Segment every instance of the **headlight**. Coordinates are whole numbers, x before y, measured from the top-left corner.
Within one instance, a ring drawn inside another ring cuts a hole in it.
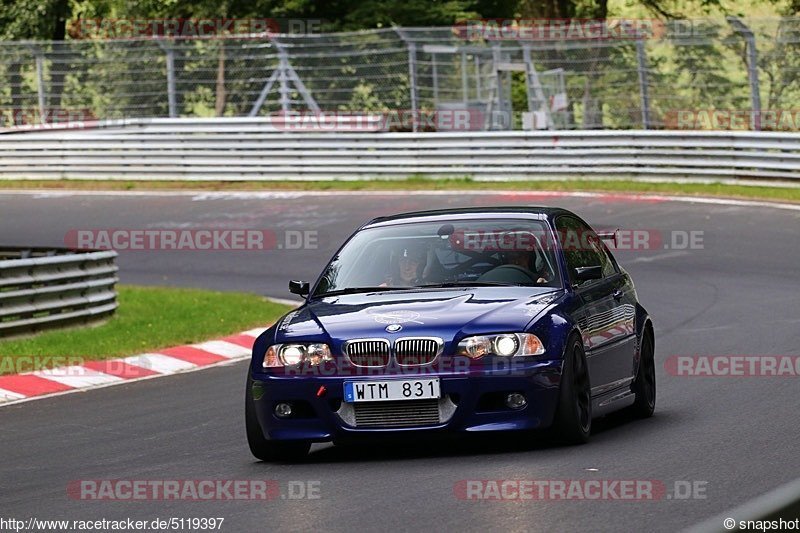
[[[325,361],[329,361],[333,359],[329,348],[327,344],[319,343],[309,344],[307,348],[306,357],[312,366],[316,366]]]
[[[545,350],[542,341],[535,335],[524,333],[505,334],[467,337],[458,344],[457,355],[463,355],[473,359],[477,359],[489,354],[506,357],[519,356],[532,356],[544,354]]]
[[[291,366],[299,364],[305,359],[306,353],[306,347],[298,344],[289,344],[281,347],[279,351],[280,358],[284,365]]]
[[[262,364],[263,368],[274,367],[278,367],[283,366],[278,359],[276,346],[273,345],[268,348],[265,354],[264,360]]]
[[[513,356],[518,350],[520,344],[516,336],[512,334],[506,335],[499,335],[495,337],[492,343],[494,354],[502,356]]]
[[[474,359],[477,359],[487,354],[491,353],[491,341],[489,337],[479,336],[474,336],[472,337],[468,337],[461,341],[458,346],[458,354],[467,356]]]
[[[269,346],[265,353],[264,360],[262,364],[264,368],[288,366],[294,366],[306,362],[313,366],[317,366],[324,362],[333,360],[329,346],[323,343],[294,343],[290,344],[278,344]]]

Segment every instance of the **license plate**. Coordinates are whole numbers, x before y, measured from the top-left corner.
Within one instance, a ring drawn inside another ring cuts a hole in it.
[[[344,383],[344,402],[350,402],[429,399],[440,399],[440,387],[439,378],[434,379],[404,380],[372,381],[353,381]]]

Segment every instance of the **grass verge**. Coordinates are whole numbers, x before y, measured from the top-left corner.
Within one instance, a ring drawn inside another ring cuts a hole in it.
[[[404,179],[389,180],[279,181],[134,181],[98,180],[0,180],[0,189],[120,190],[141,191],[190,190],[213,191],[287,191],[294,190],[339,191],[450,190],[521,190],[533,192],[538,191],[581,191],[645,193],[690,196],[704,196],[796,202],[800,202],[800,187],[778,186],[740,185],[723,183],[662,183],[625,180],[539,180],[496,182],[476,181],[470,178],[444,178],[438,179],[422,176],[414,176]]]
[[[119,307],[112,319],[100,325],[47,331],[31,337],[0,340],[0,375],[35,370],[53,365],[78,364],[83,361],[107,359],[147,352],[178,345],[199,342],[270,324],[289,310],[289,306],[273,303],[257,295],[219,292],[195,289],[163,288],[119,285]]]

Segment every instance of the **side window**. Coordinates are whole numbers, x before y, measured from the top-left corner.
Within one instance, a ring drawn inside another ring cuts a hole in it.
[[[559,240],[564,254],[570,280],[573,285],[577,284],[574,269],[581,267],[602,266],[604,276],[612,275],[615,271],[614,265],[605,252],[603,245],[594,231],[576,218],[568,216],[561,216],[556,219],[556,228]]]
[[[617,271],[614,261],[610,258],[610,253],[605,245],[600,238],[595,235],[591,242],[593,246],[601,256],[601,263],[603,267],[603,277],[609,277],[614,275]]]

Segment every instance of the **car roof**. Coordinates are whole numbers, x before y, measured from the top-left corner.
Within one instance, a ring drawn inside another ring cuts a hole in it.
[[[555,207],[532,206],[494,206],[490,207],[477,207],[444,209],[409,212],[375,218],[361,228],[374,227],[402,223],[443,221],[448,220],[485,218],[487,216],[497,216],[501,218],[510,218],[550,219],[559,214],[575,215],[566,209]]]

